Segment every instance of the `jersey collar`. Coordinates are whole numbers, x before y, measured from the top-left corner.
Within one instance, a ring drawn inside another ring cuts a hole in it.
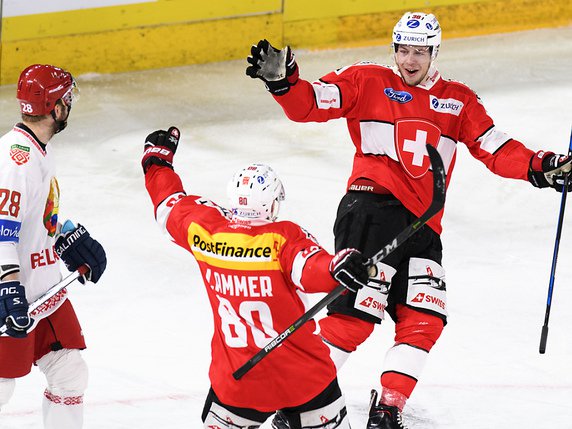
[[[231,225],[238,226],[248,227],[265,225],[268,224],[272,223],[272,221],[264,219],[248,219],[236,216],[233,215],[231,219]]]
[[[44,153],[46,153],[46,149],[47,145],[41,142],[30,128],[25,125],[26,124],[21,123],[17,123],[14,128],[18,129],[20,131],[34,144]]]
[[[419,88],[429,91],[441,78],[441,75],[435,66],[431,65],[429,69],[426,78],[419,84],[415,86]],[[396,65],[392,67],[393,72],[397,75],[402,79],[403,79]]]

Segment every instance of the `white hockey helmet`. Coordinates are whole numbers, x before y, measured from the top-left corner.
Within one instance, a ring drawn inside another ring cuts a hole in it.
[[[230,201],[230,206],[234,218],[247,221],[273,221],[277,218],[280,206],[280,202],[285,199],[285,193],[283,185],[272,168],[264,164],[253,163],[236,172],[228,184],[227,191],[228,197]]]
[[[433,14],[428,14],[421,12],[406,12],[397,23],[393,30],[392,43],[395,51],[399,44],[418,46],[431,46],[432,60],[435,60],[441,43],[441,28],[437,19]]]

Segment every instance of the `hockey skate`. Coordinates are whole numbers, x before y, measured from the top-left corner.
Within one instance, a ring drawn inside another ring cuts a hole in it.
[[[367,425],[367,429],[407,429],[402,420],[402,415],[398,408],[394,406],[389,406],[377,403],[378,394],[376,390],[372,389],[371,393],[369,417]]]
[[[290,429],[290,426],[287,420],[283,414],[279,411],[277,411],[271,423],[271,428],[274,429]]]

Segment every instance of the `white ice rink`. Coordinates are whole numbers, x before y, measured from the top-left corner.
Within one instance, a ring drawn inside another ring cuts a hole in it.
[[[211,312],[194,259],[163,236],[154,222],[152,206],[144,188],[140,159],[145,135],[156,129],[179,125],[183,138],[174,163],[189,192],[202,194],[224,205],[226,181],[234,171],[252,160],[270,163],[285,183],[287,198],[280,217],[298,222],[312,232],[326,249],[333,250],[332,223],[351,168],[353,149],[343,121],[315,124],[296,124],[288,120],[260,83],[245,76],[245,60],[123,74],[77,76],[82,95],[72,112],[68,128],[49,145],[57,154],[61,192],[61,216],[82,223],[107,248],[108,268],[99,285],[74,285],[69,290],[89,345],[83,354],[90,367],[90,383],[86,396],[85,429],[197,429],[209,382],[207,376],[210,357]],[[411,429],[518,429],[572,429],[572,206],[565,219],[553,298],[547,353],[538,354],[540,332],[544,318],[560,195],[551,190],[538,190],[525,182],[507,180],[493,175],[460,144],[457,164],[447,198],[443,238],[450,318],[448,323],[403,414]],[[444,40],[437,65],[445,77],[463,81],[478,92],[498,127],[532,148],[567,152],[572,118],[572,27],[466,39]],[[384,355],[393,342],[393,324],[387,319],[350,359],[339,375],[353,428],[365,428],[369,390],[378,386]],[[36,368],[17,384],[15,395],[0,415],[0,429],[40,429],[43,377]],[[311,81],[338,67],[362,60],[389,61],[387,46],[321,51],[296,50],[302,76]],[[14,85],[0,87],[0,130],[3,134],[19,119]]]

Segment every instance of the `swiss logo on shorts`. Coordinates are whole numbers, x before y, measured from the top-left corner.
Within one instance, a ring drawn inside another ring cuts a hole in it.
[[[426,174],[430,166],[430,162],[426,148],[427,143],[437,148],[441,135],[441,130],[434,124],[428,121],[421,119],[398,119],[395,124],[395,141],[396,151],[400,162],[407,173],[414,179],[420,178]]]
[[[14,162],[18,165],[22,165],[28,162],[30,157],[30,148],[25,146],[17,145],[19,144],[13,144],[10,149],[10,156]]]

